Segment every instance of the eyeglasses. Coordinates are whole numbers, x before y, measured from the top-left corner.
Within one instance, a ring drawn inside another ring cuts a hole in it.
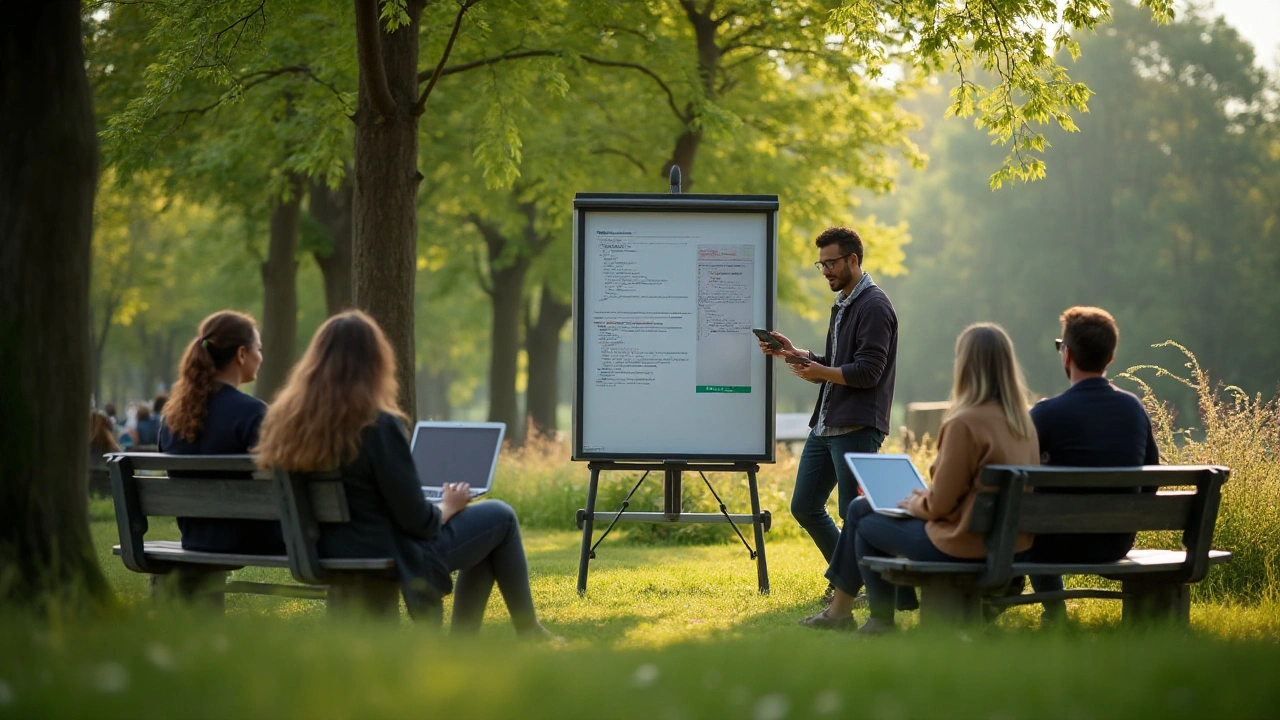
[[[818,261],[814,263],[814,267],[819,270],[832,270],[838,262],[855,254],[856,253],[849,253],[836,258]]]
[[[1065,344],[1063,339],[1054,339],[1055,351],[1060,353]]]

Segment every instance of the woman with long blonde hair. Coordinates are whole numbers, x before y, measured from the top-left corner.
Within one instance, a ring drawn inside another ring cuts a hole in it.
[[[245,313],[225,310],[210,315],[202,321],[196,335],[189,343],[180,362],[179,373],[159,428],[157,445],[160,452],[187,455],[245,455],[258,442],[258,432],[267,408],[264,402],[239,390],[240,385],[254,381],[263,358],[261,339],[253,318]],[[241,520],[178,517],[177,521],[182,534],[182,546],[187,550],[273,555],[284,555],[285,548],[279,521]],[[249,479],[245,473],[226,473],[229,479]],[[173,471],[171,477],[182,477],[185,473]]]
[[[858,632],[876,635],[894,629],[895,587],[871,571],[859,567],[865,556],[900,556],[922,561],[982,561],[987,556],[982,536],[968,531],[976,495],[984,491],[978,480],[984,467],[992,464],[1039,465],[1039,443],[1027,407],[1029,398],[1011,339],[999,325],[982,323],[966,327],[957,340],[951,406],[938,436],[936,459],[930,469],[932,482],[928,490],[917,490],[900,505],[911,517],[901,518],[874,513],[864,497],[853,501],[826,576],[837,589],[828,609],[801,622],[810,627],[853,630],[852,606],[855,595],[865,585],[870,617]],[[1031,548],[1031,535],[1019,535],[1014,548],[1020,552]]]
[[[506,603],[518,635],[552,637],[536,620],[518,521],[512,508],[497,499],[469,505],[469,487],[466,483],[448,484],[438,505],[425,501],[408,444],[404,416],[398,407],[394,354],[379,326],[364,312],[350,311],[332,317],[320,327],[266,416],[257,452],[262,466],[296,472],[339,471],[350,510],[350,523],[324,527],[318,548],[325,557],[393,556],[409,612],[417,618],[452,588],[450,572],[459,571],[453,607],[452,631],[477,632],[495,582]]]

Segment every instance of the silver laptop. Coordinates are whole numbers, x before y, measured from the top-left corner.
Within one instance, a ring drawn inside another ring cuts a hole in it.
[[[434,502],[442,499],[444,484],[463,482],[470,484],[472,499],[490,492],[506,424],[498,422],[466,422],[420,421],[415,426],[410,445],[418,477],[426,500]]]
[[[898,503],[910,496],[912,490],[928,488],[923,479],[907,454],[879,454],[850,452],[843,456],[864,495],[877,513],[901,517],[910,516],[906,511],[898,507]]]

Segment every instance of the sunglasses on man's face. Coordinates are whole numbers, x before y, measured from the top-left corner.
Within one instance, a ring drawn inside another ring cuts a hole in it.
[[[1059,338],[1054,340],[1055,351],[1060,353],[1065,344],[1063,340]]]

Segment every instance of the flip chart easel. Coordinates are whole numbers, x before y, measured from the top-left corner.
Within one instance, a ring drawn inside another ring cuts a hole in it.
[[[759,592],[769,593],[764,534],[771,526],[771,514],[760,509],[757,478],[760,462],[774,462],[774,365],[758,351],[751,328],[775,326],[777,195],[681,195],[679,167],[672,168],[670,195],[581,193],[575,197],[574,342],[577,361],[574,403],[573,460],[588,461],[590,477],[586,507],[577,511],[577,525],[583,532],[577,588],[580,595],[586,592],[589,565],[601,543],[619,522],[730,524],[756,564]],[[707,473],[746,474],[750,494],[751,514],[731,514],[708,478]],[[616,512],[598,512],[595,505],[602,473],[639,471],[641,475]],[[719,513],[683,512],[683,476],[696,473],[719,505]],[[631,499],[647,478],[661,472],[663,495],[662,512],[629,510]],[[592,543],[595,522],[609,522],[601,537]],[[754,549],[739,525],[752,525]]]

